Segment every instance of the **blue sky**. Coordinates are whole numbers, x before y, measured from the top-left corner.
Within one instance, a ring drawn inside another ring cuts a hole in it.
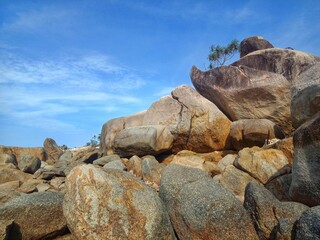
[[[100,133],[102,125],[109,119],[134,113],[146,109],[159,97],[169,94],[172,89],[182,84],[192,85],[188,74],[193,64],[202,69],[208,65],[207,58],[210,45],[215,44],[225,45],[235,38],[241,41],[248,36],[261,35],[277,47],[292,47],[297,50],[305,51],[320,56],[320,1],[316,0],[290,1],[286,0],[222,1],[211,0],[205,1],[173,0],[169,1],[89,0],[0,0],[0,145],[29,147],[34,146],[41,146],[46,137],[54,138],[59,146],[64,144],[70,147],[81,146]]]

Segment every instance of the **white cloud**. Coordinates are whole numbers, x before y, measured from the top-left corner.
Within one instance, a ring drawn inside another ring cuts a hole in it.
[[[63,120],[63,116],[68,116],[74,114],[81,116],[82,112],[87,111],[96,113],[101,111],[108,112],[119,111],[122,105],[138,104],[142,102],[140,99],[134,96],[133,91],[138,89],[146,83],[134,70],[113,63],[110,57],[100,54],[89,54],[75,58],[63,58],[58,61],[50,59],[38,60],[26,59],[15,54],[4,51],[0,57],[0,113],[3,117],[14,120],[21,125],[37,127],[47,129],[74,128],[73,124]],[[111,102],[112,106],[106,107]]]

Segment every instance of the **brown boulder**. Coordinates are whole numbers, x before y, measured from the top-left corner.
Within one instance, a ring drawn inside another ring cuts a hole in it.
[[[204,72],[193,66],[191,70],[191,78],[193,84],[199,93],[211,101],[233,121],[244,119],[268,119],[278,125],[285,134],[290,134],[292,129],[290,121],[290,84],[285,77],[279,74],[257,70],[244,66],[230,66],[217,68]]]
[[[59,159],[59,158],[63,153],[63,151],[59,148],[54,139],[48,138],[46,138],[43,144],[44,148],[44,149],[49,157],[55,161]]]
[[[0,184],[17,180],[21,182],[26,182],[27,180],[32,178],[32,175],[27,173],[25,173],[17,169],[13,168],[12,168],[6,164],[7,165],[0,165]]]
[[[175,239],[174,233],[166,210],[157,193],[138,179],[125,172],[114,170],[108,170],[92,165],[82,165],[73,169],[67,177],[66,182],[66,193],[63,206],[64,214],[67,220],[69,229],[77,239]]]
[[[317,63],[304,72],[298,77],[296,82],[293,85],[292,90],[291,111],[292,123],[295,128],[297,128],[309,119],[315,114],[320,111],[320,63]]]
[[[251,53],[243,57],[231,65],[236,66],[244,66],[258,70],[270,72],[279,74],[284,76],[290,83],[294,83],[299,75],[306,70],[316,63],[320,61],[320,57],[314,55],[299,51],[285,49],[275,48],[268,48],[270,49],[259,50]]]
[[[320,167],[320,112],[318,112],[313,118],[306,122],[298,128],[295,132],[293,137],[294,149],[294,159],[292,169],[292,180],[290,188],[290,195],[294,201],[300,202],[310,206],[315,206],[320,204],[320,173],[319,175]]]
[[[253,177],[262,183],[265,184],[276,177],[286,173],[290,172],[290,168],[288,165],[288,161],[286,157],[280,150],[272,149],[262,149],[258,147],[254,147],[250,148],[245,148],[239,152],[238,157],[235,159],[234,164],[237,168],[246,172]]]
[[[236,150],[240,150],[246,147],[251,147],[255,146],[262,147],[266,142],[266,140],[277,138],[283,138],[284,136],[279,127],[277,126],[271,121],[267,119],[242,119],[232,123],[230,127],[230,138],[233,146]]]
[[[100,150],[103,155],[108,155],[113,154],[115,153],[113,148],[115,136],[122,130],[129,127],[140,126],[142,125],[145,112],[146,111],[142,111],[128,116],[116,118],[110,120],[104,124],[101,131]]]
[[[166,96],[155,102],[152,105],[147,111],[144,118],[144,125],[151,125],[157,124],[161,125],[168,126],[174,137],[173,150],[176,153],[185,149],[198,152],[208,152],[216,150],[229,149],[229,140],[228,142],[229,129],[231,122],[214,104],[203,97],[194,89],[186,85],[181,85],[172,91],[171,96]]]
[[[39,147],[26,148],[18,147],[14,147],[0,146],[0,153],[11,154],[15,156],[18,163],[23,155],[31,155],[37,157],[42,161],[47,161],[48,159],[48,157],[44,149],[45,148]]]
[[[259,50],[271,48],[273,48],[273,45],[261,36],[254,36],[244,39],[240,44],[240,58],[241,58],[252,52]]]
[[[0,220],[14,220],[14,225],[9,234],[9,239],[51,239],[67,230],[66,222],[62,212],[63,194],[50,192],[43,193],[39,193],[27,194],[16,198],[0,206]]]

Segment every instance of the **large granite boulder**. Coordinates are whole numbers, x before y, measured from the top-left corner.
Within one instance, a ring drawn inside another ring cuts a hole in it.
[[[21,171],[17,169],[16,169],[14,165],[10,165],[7,164],[0,166],[0,184],[17,180],[21,182],[25,182],[33,177],[32,176],[32,175]],[[14,168],[12,167],[10,166],[14,166]]]
[[[204,72],[193,66],[191,70],[191,76],[192,82],[198,92],[212,102],[232,120],[234,121],[242,119],[269,119],[280,127],[285,134],[289,135],[292,129],[290,119],[290,111],[291,89],[290,84],[286,78],[279,74],[258,70],[240,65],[242,66],[226,66],[217,68]]]
[[[128,173],[115,170],[108,170],[92,165],[82,165],[74,168],[67,177],[66,184],[66,193],[63,206],[64,214],[67,220],[68,226],[73,235],[78,239],[176,239],[169,219],[168,214],[161,200],[156,192],[139,180]]]
[[[59,158],[63,153],[63,152],[59,147],[55,141],[54,139],[50,138],[46,138],[43,144],[44,148],[44,149],[49,157],[51,158],[55,161],[59,159]]]
[[[310,206],[315,206],[320,204],[320,173],[319,175],[320,167],[320,112],[318,112],[313,118],[306,122],[298,128],[295,132],[293,137],[294,149],[294,159],[292,169],[292,180],[290,188],[290,195],[294,201],[298,201]]]
[[[262,147],[266,142],[268,140],[276,138],[280,139],[284,137],[283,133],[281,131],[278,126],[271,121],[267,119],[240,119],[242,120],[235,121],[231,124],[230,129],[230,138],[233,146],[236,150],[240,150],[246,147],[251,147],[255,146]]]
[[[299,51],[293,50],[284,49],[276,48],[267,49],[255,51],[243,57],[231,65],[236,66],[244,66],[258,70],[271,72],[279,74],[284,76],[290,83],[294,83],[299,75],[306,70],[316,63],[320,61],[320,57],[307,53]]]
[[[252,52],[259,50],[271,48],[273,48],[273,45],[268,41],[262,37],[260,36],[254,36],[244,39],[240,44],[240,58],[241,58]]]
[[[0,154],[4,153],[7,154],[11,154],[15,156],[18,163],[20,162],[21,156],[26,155],[31,155],[37,157],[42,161],[48,161],[48,157],[44,148],[40,147],[25,148],[21,147],[14,147],[0,146]]]
[[[34,173],[40,168],[41,164],[41,162],[39,158],[31,155],[23,155],[20,160],[18,166],[20,170],[24,172],[33,174]]]
[[[173,137],[170,131],[167,127],[159,125],[150,125],[146,126],[140,126],[127,128],[122,130],[115,136],[113,149],[121,157],[130,157],[134,155],[140,156],[149,155],[147,154],[154,155],[159,154],[163,152],[169,151],[172,147],[173,143]]]
[[[309,119],[315,114],[320,111],[320,63],[317,63],[304,72],[298,77],[296,82],[293,85],[292,90],[291,111],[292,123],[295,128],[297,128]]]
[[[185,167],[180,165],[171,164],[165,168],[162,176],[160,189],[159,193],[165,204],[170,215],[171,221],[179,239],[238,239],[258,239],[251,220],[248,214],[239,201],[234,197],[232,193],[227,190],[219,183],[213,180],[209,175],[198,169]]]
[[[143,120],[145,112],[146,111],[142,111],[134,114],[109,120],[109,121],[104,124],[101,131],[100,144],[100,150],[103,155],[107,155],[114,154],[114,148],[113,150],[115,136],[122,130],[126,128],[143,125]]]
[[[253,177],[262,183],[265,184],[271,180],[279,176],[290,172],[290,168],[288,165],[288,161],[285,155],[280,150],[272,149],[262,149],[258,147],[254,147],[250,148],[245,148],[239,152],[238,157],[235,159],[234,164],[237,168],[246,172]]]
[[[274,197],[268,190],[261,185],[252,182],[247,185],[245,193],[245,199],[244,206],[250,214],[255,225],[255,227],[259,235],[260,239],[269,239],[272,233],[282,219],[289,219],[292,224],[308,207],[300,203],[292,202],[281,202]],[[291,230],[293,226],[291,223]],[[292,239],[290,238],[284,238],[287,239]],[[288,232],[291,233],[291,231]]]
[[[49,239],[61,234],[67,230],[66,220],[65,219],[62,212],[63,194],[55,192],[45,192],[41,193],[36,193],[24,195],[16,198],[0,206],[0,220],[14,220],[14,224],[10,230],[8,239]]]
[[[157,124],[161,125],[168,126],[174,137],[173,151],[178,152],[185,149],[200,152],[208,152],[216,150],[228,149],[229,147],[228,135],[231,122],[214,104],[203,97],[194,89],[186,85],[181,85],[172,91],[171,96],[164,97],[152,104],[152,105],[147,111],[144,118],[144,125],[151,125]]]

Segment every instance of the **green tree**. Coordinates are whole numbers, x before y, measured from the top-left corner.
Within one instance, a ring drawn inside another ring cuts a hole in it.
[[[95,135],[91,138],[89,142],[86,143],[86,146],[96,146],[100,144],[100,135],[99,133],[98,137]]]
[[[215,67],[223,66],[226,62],[227,61],[233,57],[235,53],[237,53],[239,50],[239,44],[238,40],[234,39],[225,47],[218,45],[213,45],[210,47],[210,51],[208,57],[209,63],[210,61],[209,68],[210,69],[211,69]]]

